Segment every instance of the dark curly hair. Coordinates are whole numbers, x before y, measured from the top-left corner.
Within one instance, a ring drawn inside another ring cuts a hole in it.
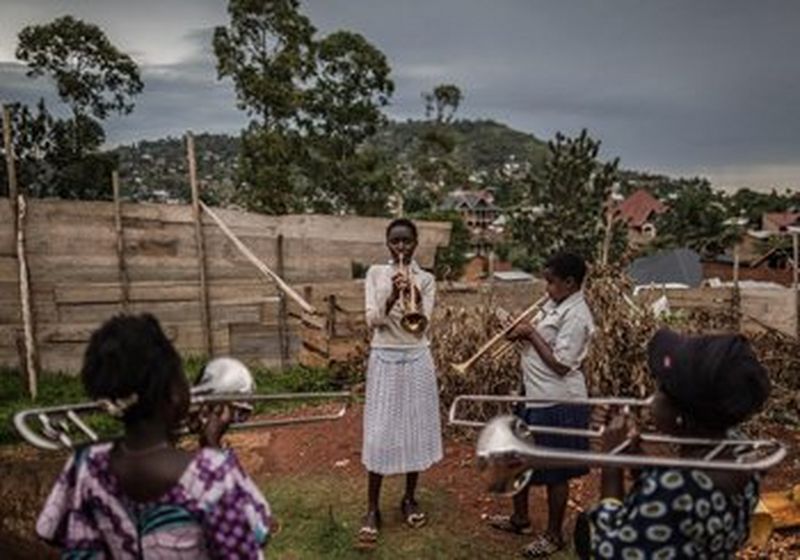
[[[552,274],[562,280],[566,280],[569,278],[573,278],[578,286],[582,285],[587,269],[584,259],[580,256],[576,254],[567,252],[562,252],[554,255],[549,258],[546,263],[545,268],[550,270]]]
[[[125,412],[123,418],[126,423],[150,417],[155,413],[158,405],[168,398],[172,384],[183,376],[181,358],[163,331],[157,319],[151,314],[132,315],[122,314],[110,319],[92,334],[85,353],[81,376],[83,385],[88,396],[93,399],[124,399],[136,393],[138,401]]]
[[[415,242],[418,238],[418,231],[416,226],[412,220],[405,218],[396,218],[390,222],[386,229],[386,237],[388,238],[391,231],[396,227],[405,227],[409,228],[412,233]]]

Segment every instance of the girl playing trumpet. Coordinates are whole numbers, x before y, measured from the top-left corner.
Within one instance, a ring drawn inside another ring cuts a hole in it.
[[[582,293],[582,285],[587,269],[582,257],[569,253],[560,253],[547,260],[544,275],[549,300],[533,323],[524,320],[509,333],[508,338],[523,343],[520,361],[526,398],[563,399],[585,398],[587,394],[585,378],[580,368],[588,350],[594,325],[591,313]],[[582,467],[536,469],[530,484],[547,486],[548,527],[523,549],[523,556],[530,558],[550,556],[565,546],[562,530],[569,496],[569,480],[587,474],[589,469]],[[518,414],[527,424],[572,428],[586,428],[589,420],[589,408],[580,405],[559,404],[555,405],[529,405]],[[529,485],[513,496],[513,514],[492,516],[488,522],[497,529],[520,534],[532,534],[528,508]],[[588,440],[580,437],[552,435],[540,435],[535,438],[537,444],[549,447],[588,449]]]
[[[374,265],[368,270],[365,284],[366,322],[373,332],[367,374],[366,402],[364,412],[362,461],[368,472],[368,505],[358,537],[359,546],[371,546],[375,544],[381,524],[379,500],[383,475],[406,473],[406,486],[400,509],[406,524],[413,528],[423,526],[427,520],[415,497],[418,475],[443,457],[436,375],[425,326],[432,315],[435,292],[435,280],[431,274],[422,270],[412,258],[417,245],[417,230],[414,223],[406,219],[396,219],[390,223],[386,231],[386,242],[393,261],[388,265]],[[418,328],[409,328],[403,319],[404,315],[410,315],[408,307],[414,308]]]

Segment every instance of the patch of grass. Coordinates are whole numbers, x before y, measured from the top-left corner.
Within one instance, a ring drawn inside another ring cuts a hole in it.
[[[13,426],[13,417],[16,412],[27,408],[52,406],[82,402],[87,400],[78,376],[62,374],[42,374],[39,380],[39,395],[36,401],[32,401],[27,395],[27,389],[18,370],[0,369],[0,445],[17,443],[21,441]],[[255,368],[251,370],[254,376],[259,393],[273,393],[319,391],[330,391],[339,389],[333,385],[327,370],[296,367],[283,371],[276,371],[263,368]],[[103,414],[85,416],[89,425],[105,437],[119,432],[120,426],[117,421]],[[188,356],[184,361],[184,368],[191,383],[195,380],[205,361],[202,357]],[[256,412],[291,410],[301,403],[288,401],[278,403],[260,404],[256,407]]]
[[[262,489],[281,525],[281,530],[271,541],[267,549],[267,556],[289,560],[315,560],[321,558],[336,560],[365,558],[383,560],[408,559],[517,559],[525,540],[521,538],[487,539],[480,520],[467,518],[459,507],[455,496],[443,489],[426,486],[423,479],[419,494],[419,501],[429,516],[429,525],[420,529],[409,529],[404,525],[399,510],[404,481],[402,477],[390,477],[385,480],[381,499],[383,522],[378,544],[373,550],[363,551],[353,547],[365,505],[366,477],[349,477],[343,473],[335,472],[328,475],[308,477],[295,476],[278,478],[262,484]],[[575,560],[570,551],[552,556],[552,560]]]

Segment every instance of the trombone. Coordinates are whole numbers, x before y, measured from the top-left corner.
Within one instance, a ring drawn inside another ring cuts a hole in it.
[[[486,421],[470,419],[459,415],[461,405],[468,403],[496,403],[513,405],[522,404],[550,405],[557,404],[570,404],[591,406],[620,407],[626,412],[630,412],[632,408],[640,408],[650,406],[653,400],[652,396],[642,399],[626,397],[593,397],[569,399],[570,400],[520,396],[514,395],[487,395],[465,394],[456,396],[451,405],[448,412],[448,423],[455,426],[481,428],[487,425]],[[565,435],[587,435],[584,430],[575,434],[573,429],[557,428],[553,427],[551,431],[546,433]],[[591,435],[598,436],[603,432],[596,432]]]
[[[598,437],[605,429],[588,430],[526,425],[521,419],[508,415],[494,417],[484,427],[477,442],[476,455],[479,469],[488,471],[490,492],[513,495],[527,485],[535,469],[577,465],[603,467],[671,467],[675,468],[753,472],[765,471],[781,462],[787,454],[786,448],[780,441],[763,439],[722,439],[686,438],[646,432],[639,436],[639,442],[657,444],[675,444],[705,450],[704,455],[694,458],[678,457],[663,453],[655,454],[649,449],[647,456],[632,449],[634,442],[630,437],[608,452],[562,449],[537,445],[530,437],[536,434],[550,434]]]
[[[464,375],[485,353],[490,352],[490,356],[494,359],[498,358],[514,347],[515,342],[509,340],[505,337],[522,321],[531,319],[542,308],[549,298],[545,295],[538,300],[522,312],[505,327],[482,346],[469,358],[463,362],[459,363],[451,363],[451,367],[459,373]]]
[[[216,405],[227,405],[233,409],[233,419],[228,430],[239,430],[263,427],[272,427],[311,423],[340,419],[345,415],[352,395],[349,391],[327,392],[309,392],[262,394],[255,393],[255,385],[251,372],[240,361],[230,358],[217,358],[208,363],[198,384],[191,389],[190,418],[201,417],[205,408]],[[101,442],[101,438],[80,415],[108,413],[108,403],[103,401],[89,402],[28,409],[16,413],[13,420],[17,432],[32,446],[45,450],[69,449],[82,445]],[[342,401],[336,412],[281,418],[249,420],[254,404],[262,402],[303,401],[314,401],[319,400]],[[189,426],[184,426],[176,433],[183,435],[191,433]]]

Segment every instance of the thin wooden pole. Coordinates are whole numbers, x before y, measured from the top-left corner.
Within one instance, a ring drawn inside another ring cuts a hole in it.
[[[38,360],[36,344],[34,316],[31,303],[31,294],[29,278],[29,271],[25,247],[25,221],[27,209],[25,199],[22,195],[18,195],[17,238],[17,254],[19,277],[19,285],[22,308],[23,329],[25,344],[25,368],[27,373],[28,387],[31,398],[35,400],[38,394],[38,373],[37,368]]]
[[[11,112],[8,106],[3,105],[3,136],[5,152],[9,202],[11,209],[11,214],[14,218],[18,215],[17,204],[17,184],[15,168],[15,157],[11,134]],[[12,220],[12,239],[17,239],[17,222],[16,218]]]
[[[201,201],[200,206],[205,213],[219,226],[222,231],[240,252],[246,258],[265,276],[274,281],[282,291],[300,306],[304,311],[313,315],[317,313],[316,309],[301,296],[282,279],[278,274],[274,272],[261,261],[255,255],[230,229],[210,208]]]
[[[129,278],[125,256],[124,241],[124,232],[122,223],[121,202],[120,198],[119,177],[117,170],[112,170],[112,183],[114,202],[115,228],[116,234],[116,248],[118,260],[118,268],[121,293],[121,304],[123,311],[129,311],[130,293]]]
[[[37,369],[38,361],[35,339],[35,328],[30,296],[29,273],[25,250],[24,224],[26,211],[25,200],[18,192],[17,180],[15,166],[15,157],[11,131],[11,112],[8,106],[3,106],[3,137],[6,160],[6,166],[9,194],[9,202],[12,214],[12,230],[16,246],[20,299],[23,328],[23,345],[19,354],[20,367],[26,374],[29,393],[32,399],[36,399],[38,394],[38,373]]]
[[[196,173],[196,165],[194,139],[191,132],[187,132],[186,138],[187,142],[187,156],[189,172],[189,176],[192,198],[192,209],[198,258],[198,265],[200,285],[200,302],[201,322],[206,354],[211,357],[213,347],[212,343],[210,323],[210,312],[207,281],[207,263],[205,253],[205,244],[198,187]]]
[[[288,309],[285,292],[279,290],[278,328],[281,368],[284,369],[288,366],[289,358],[288,315]],[[277,273],[282,279],[285,275],[284,264],[284,238],[282,234],[278,234],[276,242]]]

